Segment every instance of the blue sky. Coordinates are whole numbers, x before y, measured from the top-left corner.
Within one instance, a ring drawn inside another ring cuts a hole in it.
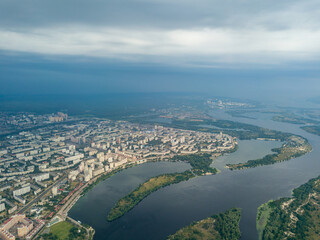
[[[317,96],[320,89],[319,76],[320,38],[320,4],[319,0],[294,1],[275,1],[247,0],[231,1],[201,0],[197,1],[183,0],[172,1],[164,0],[116,0],[100,1],[71,0],[67,1],[25,0],[23,4],[17,0],[0,0],[0,82],[2,86],[0,94],[27,94],[135,92],[202,92],[225,95],[258,96],[262,94],[269,95],[276,88],[274,92],[277,96],[286,95]]]

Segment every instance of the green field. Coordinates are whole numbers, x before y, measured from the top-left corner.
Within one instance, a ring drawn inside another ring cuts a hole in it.
[[[63,221],[63,222],[58,223],[50,227],[50,233],[43,234],[41,235],[42,239],[47,240],[64,240],[68,239],[70,240],[74,239],[75,240],[83,240],[87,239],[87,232],[84,228],[80,228],[71,223],[67,221]]]
[[[170,240],[201,240],[205,239],[218,240],[236,240],[240,239],[241,235],[239,224],[241,216],[241,210],[236,208],[228,210],[224,213],[221,213],[193,223],[179,230],[174,234],[169,236],[167,239]]]
[[[74,227],[74,225],[66,221],[62,222],[61,222],[54,225],[50,228],[50,232],[60,240],[64,239],[68,239],[69,237],[70,230]]]

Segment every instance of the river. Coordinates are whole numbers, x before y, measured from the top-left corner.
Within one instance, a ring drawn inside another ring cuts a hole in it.
[[[166,162],[148,163],[120,172],[109,179],[100,183],[79,200],[69,213],[72,218],[79,220],[92,226],[96,231],[95,240],[108,239],[128,239],[132,240],[155,239],[164,239],[182,227],[196,221],[226,210],[233,207],[242,207],[242,218],[240,224],[243,240],[257,240],[256,223],[256,213],[258,206],[269,200],[291,195],[292,190],[314,177],[320,175],[320,151],[319,147],[320,137],[305,132],[297,125],[271,121],[269,114],[255,114],[256,119],[232,117],[222,111],[216,111],[211,114],[217,118],[233,120],[300,135],[307,138],[313,147],[313,151],[301,157],[277,164],[236,171],[232,171],[222,168],[227,163],[241,162],[261,157],[271,152],[272,148],[280,146],[281,142],[259,141],[255,140],[239,141],[239,150],[234,153],[222,156],[214,161],[213,165],[223,171],[220,174],[190,179],[189,181],[169,186],[153,193],[146,198],[132,210],[116,221],[109,223],[106,218],[108,212],[118,199],[122,197],[150,177],[169,172],[188,170],[189,165],[182,163],[170,163]]]

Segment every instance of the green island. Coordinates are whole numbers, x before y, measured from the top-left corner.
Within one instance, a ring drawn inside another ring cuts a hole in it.
[[[315,125],[311,126],[304,126],[300,128],[312,134],[319,135],[320,137],[320,125]]]
[[[190,225],[178,230],[175,234],[171,235],[166,239],[171,240],[185,240],[189,239],[200,240],[204,239],[219,240],[236,240],[240,239],[241,235],[239,224],[241,216],[241,209],[234,208],[222,213],[218,214],[196,222],[194,222]]]
[[[277,200],[266,203],[259,207],[257,215],[257,228],[259,236],[259,240],[270,240],[268,239],[276,240],[280,239],[301,240],[309,240],[320,239],[320,176],[310,180],[308,182],[293,190],[293,197],[289,198],[281,198]]]
[[[314,119],[301,117],[292,113],[285,113],[281,115],[277,115],[272,118],[272,120],[280,122],[284,122],[294,124],[306,125],[305,126],[301,126],[300,128],[312,134],[319,135],[320,137],[320,126],[319,124],[320,122]],[[309,116],[313,118],[315,117],[313,116]]]
[[[237,109],[239,110],[228,110],[224,112],[226,113],[233,117],[242,118],[252,119],[256,119],[255,117],[247,116],[246,114],[248,113],[261,112],[255,109],[249,110],[241,110]]]
[[[178,183],[182,181],[186,181],[195,176],[191,171],[186,171],[182,173],[165,174],[155,177],[151,178],[133,191],[124,197],[119,200],[116,204],[110,211],[107,217],[107,221],[113,221],[119,218],[136,206],[136,205],[153,192],[161,188],[169,185]]]
[[[188,180],[194,177],[209,174],[215,174],[219,171],[215,168],[211,168],[210,165],[212,163],[211,154],[191,154],[189,155],[176,156],[171,159],[173,161],[184,161],[189,163],[192,167],[192,169],[181,173],[177,173],[165,174],[161,175],[151,178],[139,186],[129,194],[119,200],[111,210],[107,216],[107,221],[113,221],[119,218],[132,209],[140,202],[146,197],[155,191],[166,186]]]
[[[303,117],[299,116],[295,114],[291,113],[287,112],[289,113],[284,113],[280,115],[273,116],[272,119],[274,121],[289,123],[294,124],[315,124],[319,123],[319,121]]]
[[[244,169],[247,168],[256,167],[262,165],[267,165],[272,164],[283,161],[289,160],[303,155],[311,151],[312,149],[311,145],[310,145],[306,139],[298,136],[292,135],[286,139],[286,142],[279,148],[272,149],[273,152],[276,152],[273,154],[269,154],[259,159],[254,160],[250,160],[244,163],[232,164],[227,164],[226,167],[232,170]]]

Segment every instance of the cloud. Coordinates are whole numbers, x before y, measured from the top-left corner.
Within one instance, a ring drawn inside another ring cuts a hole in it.
[[[0,26],[6,28],[27,28],[62,25],[67,24],[85,24],[108,27],[161,28],[171,29],[209,27],[207,28],[234,27],[242,27],[246,28],[258,25],[265,27],[280,28],[289,28],[297,25],[317,25],[319,28],[319,6],[320,4],[318,0],[307,0],[303,1],[295,0],[284,0],[280,1],[272,0],[267,1],[263,0],[226,0],[222,1],[218,0],[200,0],[196,1],[190,0],[109,0],[105,1],[101,0],[70,0],[66,1],[62,0],[24,0],[22,5],[21,0],[0,0]]]
[[[319,58],[320,48],[319,42],[320,36],[320,30],[313,31],[306,29],[289,29],[280,31],[259,29],[251,30],[217,29],[187,29],[165,30],[146,30],[142,31],[127,29],[120,29],[81,27],[71,26],[62,28],[36,29],[26,32],[0,31],[0,48],[3,50],[27,52],[44,54],[67,55],[78,55],[99,57],[118,58],[129,58],[133,56],[142,56],[145,58],[153,58],[160,57],[165,58],[188,59],[192,58],[195,60],[205,59],[210,62],[274,62],[296,60],[309,60]]]
[[[320,4],[319,0],[293,1],[286,0],[282,1],[246,0],[233,1],[203,0],[196,1],[184,0],[171,1],[167,0],[111,0],[107,1],[97,0],[88,1],[84,0],[55,1],[39,0],[25,0],[23,4],[17,0],[1,0],[0,5],[0,50],[27,52],[54,55],[65,55],[88,56],[123,59],[132,59],[140,61],[187,62],[202,62],[207,64],[220,63],[270,63],[275,64],[296,61],[307,61],[318,60],[320,53],[319,41],[320,37]]]

